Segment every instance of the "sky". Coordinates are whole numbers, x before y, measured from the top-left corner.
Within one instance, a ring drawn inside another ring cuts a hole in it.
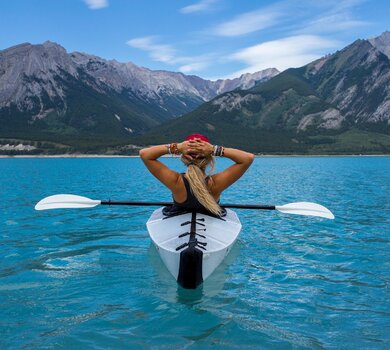
[[[325,55],[343,48],[357,39],[365,39],[377,36],[390,28],[390,0],[286,0],[277,1],[257,0],[0,0],[0,50],[25,42],[40,44],[48,40],[58,43],[69,52],[77,51],[123,62],[130,62],[155,70],[178,71],[208,79],[231,78],[273,67],[281,71],[291,67],[299,67]]]

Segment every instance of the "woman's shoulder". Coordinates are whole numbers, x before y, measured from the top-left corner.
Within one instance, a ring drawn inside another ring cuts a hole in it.
[[[215,198],[216,197],[220,198],[219,197],[221,193],[222,192],[218,191],[216,184],[215,177],[216,174],[214,174],[205,177],[205,181],[209,190]]]

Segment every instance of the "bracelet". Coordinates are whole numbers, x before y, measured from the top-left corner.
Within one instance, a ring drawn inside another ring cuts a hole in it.
[[[166,146],[167,148],[168,154],[171,154],[171,144],[167,144]]]
[[[173,143],[169,144],[169,154],[179,155],[180,153],[180,151],[178,149],[177,143]]]
[[[215,145],[214,144],[213,149],[212,155],[215,156],[219,156],[223,157],[224,153],[224,147],[222,146]]]

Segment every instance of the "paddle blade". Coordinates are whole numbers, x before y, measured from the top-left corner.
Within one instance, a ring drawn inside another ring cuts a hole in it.
[[[67,194],[58,194],[60,195],[55,195],[47,197],[38,202],[35,207],[35,210],[60,209],[58,208],[91,208],[97,206],[102,202],[99,200],[92,200],[88,198],[80,196]]]
[[[316,216],[330,219],[334,219],[334,216],[330,210],[323,206],[315,203],[307,202],[298,202],[294,203],[290,203],[285,205],[279,206],[275,206],[275,209],[281,212],[289,214]]]

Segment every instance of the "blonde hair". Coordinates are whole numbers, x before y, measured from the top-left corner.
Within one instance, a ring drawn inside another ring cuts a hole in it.
[[[183,156],[180,158],[187,167],[186,177],[188,180],[192,192],[200,203],[209,211],[214,214],[220,216],[222,213],[222,209],[212,196],[206,183],[205,176],[206,169],[209,165],[211,167],[210,174],[214,169],[215,166],[214,159],[211,155],[204,158],[199,158],[190,160]]]

